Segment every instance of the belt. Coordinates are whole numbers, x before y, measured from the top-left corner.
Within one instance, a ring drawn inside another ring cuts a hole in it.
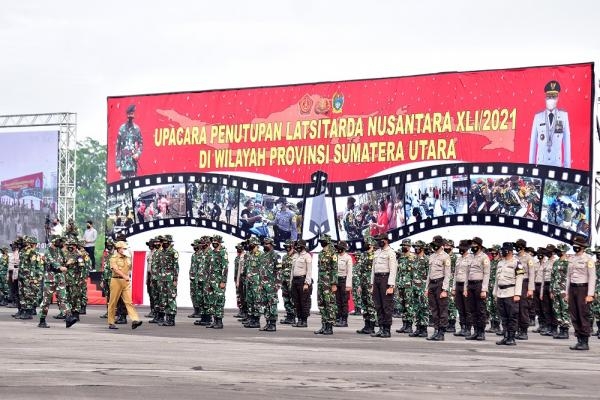
[[[515,284],[512,284],[508,285],[498,285],[498,288],[501,289],[506,289],[511,287],[515,287]]]
[[[525,278],[524,277],[523,282],[529,282],[529,278]]]
[[[305,276],[306,278],[305,274],[304,276],[293,276],[293,279],[298,280],[305,280]]]
[[[387,273],[374,273],[374,276],[381,277],[385,276],[389,276],[389,272]]]
[[[432,279],[429,280],[430,285],[431,284],[435,284],[443,281],[444,280],[443,276],[442,278]]]
[[[587,281],[586,283],[570,283],[570,287],[587,287],[588,285]]]
[[[482,280],[469,280],[468,283],[471,284],[482,283]]]
[[[544,281],[544,286],[552,284],[551,283],[551,281]]]
[[[456,285],[457,286],[464,286],[465,282],[458,282],[457,280]]]

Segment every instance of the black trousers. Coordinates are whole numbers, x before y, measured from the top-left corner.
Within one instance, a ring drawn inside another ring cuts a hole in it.
[[[512,297],[508,297],[504,298],[497,298],[496,302],[498,311],[502,322],[502,326],[510,333],[515,333],[517,328],[518,322],[519,307],[519,303],[514,301]]]
[[[457,308],[459,316],[459,321],[460,325],[467,325],[467,319],[466,300],[463,293],[464,289],[464,282],[456,282],[456,287],[454,299],[456,308]]]
[[[348,318],[348,292],[346,292],[346,277],[339,276],[337,283],[336,299],[337,307],[337,318]]]
[[[573,283],[569,288],[568,302],[570,318],[575,332],[576,337],[589,337],[591,334],[591,319],[590,304],[585,302],[585,298],[587,295],[588,289],[588,285],[580,286],[573,286]]]
[[[293,277],[292,282],[292,297],[293,299],[297,317],[300,319],[307,319],[310,313],[311,303],[311,296],[313,285],[309,285],[308,289],[304,291],[305,276],[301,276],[297,277]]]
[[[388,282],[389,274],[377,273],[374,275],[373,292],[373,298],[374,304],[377,314],[379,326],[383,327],[384,326],[390,327],[392,324],[392,320],[394,305],[394,298],[393,294],[386,294],[388,287]]]
[[[544,318],[545,323],[553,327],[558,327],[558,322],[554,313],[553,310],[552,300],[550,296],[550,282],[544,283],[543,296],[541,303],[542,311]]]
[[[95,256],[95,246],[91,246],[93,247],[84,247],[85,251],[87,252],[89,256],[91,261],[92,267],[95,271],[96,267]]]
[[[522,288],[521,297],[519,303],[519,329],[525,333],[528,329],[529,325],[530,311],[531,303],[529,298],[527,298],[528,285],[529,281],[528,279],[524,279],[522,284]]]
[[[468,291],[468,297],[466,298],[467,318],[467,325],[471,325],[477,329],[481,330],[485,329],[487,317],[486,300],[481,298],[482,281],[469,281],[467,285]]]
[[[245,278],[246,277],[240,276],[240,282],[239,286],[236,287],[236,299],[238,308],[240,312],[245,314],[248,311],[246,301],[246,288],[243,282]]]
[[[443,278],[435,282],[430,281],[428,288],[428,299],[431,315],[432,313],[432,321],[435,329],[445,329],[448,325],[448,297],[440,298],[442,290]]]
[[[541,291],[541,287],[542,283],[540,282],[536,282],[535,285],[533,302],[534,306],[530,309],[530,319],[534,319],[536,314],[538,317],[538,321],[540,326],[546,325],[547,321],[545,320],[545,316],[542,309],[542,301],[540,298]],[[531,314],[533,314],[533,318],[532,316]]]

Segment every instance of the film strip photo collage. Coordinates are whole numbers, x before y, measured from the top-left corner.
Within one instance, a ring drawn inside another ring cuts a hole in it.
[[[311,249],[317,247],[320,234],[329,234],[334,240],[346,240],[352,249],[360,249],[364,238],[384,233],[394,242],[428,230],[455,225],[485,225],[511,227],[569,242],[577,235],[590,236],[590,176],[587,172],[553,167],[497,163],[491,164],[457,164],[410,170],[360,181],[329,183],[325,172],[315,172],[307,184],[291,184],[243,178],[238,176],[217,174],[165,174],[140,177],[114,183],[107,188],[107,235],[124,234],[128,236],[159,228],[185,226],[208,228],[243,239],[252,236],[273,238],[279,250],[287,239],[304,239]]]

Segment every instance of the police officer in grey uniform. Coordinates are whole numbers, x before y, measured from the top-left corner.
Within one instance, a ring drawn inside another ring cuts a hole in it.
[[[389,338],[391,334],[390,330],[392,323],[392,317],[394,305],[394,291],[398,266],[395,252],[389,245],[389,239],[386,234],[381,234],[375,237],[379,248],[375,251],[371,276],[372,294],[375,307],[377,312],[378,321],[380,330],[370,336],[376,337]]]
[[[464,295],[465,285],[467,278],[467,271],[472,261],[473,255],[468,252],[471,245],[471,240],[461,240],[458,247],[460,256],[457,258],[455,267],[452,292],[459,316],[459,320],[461,328],[459,332],[454,333],[454,336],[460,336],[465,337],[471,335],[471,327],[472,323],[467,314],[466,303],[466,299]]]
[[[338,278],[336,296],[337,309],[338,311],[337,320],[335,326],[338,327],[347,327],[348,311],[348,296],[352,289],[353,265],[353,258],[347,253],[348,245],[345,241],[340,241],[334,245],[334,246],[338,254],[338,259],[337,263],[338,269]]]
[[[528,340],[528,328],[530,324],[530,309],[532,305],[534,291],[535,289],[535,268],[534,261],[531,255],[526,251],[527,247],[526,241],[522,239],[518,239],[515,243],[515,250],[518,252],[517,257],[521,263],[525,272],[523,280],[521,298],[519,304],[519,329],[515,339],[520,340]]]
[[[311,303],[311,296],[313,284],[312,273],[312,258],[306,249],[307,243],[301,239],[295,242],[294,249],[298,256],[294,258],[292,269],[292,296],[294,303],[297,319],[296,323],[291,325],[294,327],[307,328],[307,319],[310,313]]]
[[[490,267],[490,260],[483,250],[482,238],[474,237],[471,242],[471,251],[473,254],[472,264],[467,268],[467,284],[464,292],[466,299],[468,313],[475,329],[472,335],[465,337],[466,340],[485,340],[485,328],[487,320],[487,315],[486,302],[489,283]]]
[[[530,142],[529,163],[569,168],[571,167],[571,155],[570,132],[568,116],[567,111],[556,109],[561,89],[560,85],[557,81],[553,80],[545,85],[544,90],[546,97],[546,109],[535,114],[533,121]]]
[[[428,298],[429,305],[434,327],[434,333],[426,340],[437,341],[443,341],[446,328],[448,324],[448,293],[451,270],[451,260],[449,255],[445,252],[443,247],[445,243],[444,239],[440,236],[435,236],[430,246],[434,252],[429,258],[429,264],[428,275],[426,284],[425,293]]]
[[[596,278],[596,269],[594,259],[583,251],[588,247],[586,239],[580,236],[576,236],[573,240],[573,250],[575,254],[569,257],[566,282],[566,298],[568,299],[569,311],[570,316],[578,341],[576,345],[570,346],[570,350],[589,350],[588,340],[592,330],[590,305],[594,298]]]
[[[519,260],[513,256],[513,243],[509,242],[504,242],[501,248],[501,252],[502,258],[497,265],[495,285],[493,291],[493,295],[496,299],[497,305],[504,329],[504,338],[496,343],[498,345],[516,345],[515,338],[515,334],[517,327],[518,314],[519,308],[518,304],[520,300],[524,272],[521,264]]]

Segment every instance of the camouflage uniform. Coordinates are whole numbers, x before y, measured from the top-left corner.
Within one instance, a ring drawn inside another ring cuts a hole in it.
[[[245,274],[244,262],[245,262],[244,244],[243,242],[236,245],[236,250],[238,253],[234,260],[234,276],[236,288],[236,300],[239,312],[235,317],[243,319],[247,317],[247,310],[245,294],[245,287],[244,283],[246,279]]]
[[[398,268],[398,272],[396,282],[396,300],[398,305],[397,307],[401,314],[401,318],[403,319],[403,326],[395,332],[399,333],[412,333],[412,313],[410,309],[411,305],[412,271],[415,255],[409,251],[412,244],[410,239],[404,239],[400,247],[409,250],[404,252],[403,251],[397,252]]]
[[[85,261],[84,259],[77,249],[77,243],[70,239],[67,243],[67,249],[65,252],[65,262],[67,267],[66,278],[67,301],[71,307],[71,311],[76,318],[78,318],[82,307],[83,299],[83,294],[81,280],[85,266]]]
[[[486,303],[487,313],[490,324],[490,328],[485,332],[492,333],[496,333],[500,331],[500,324],[499,313],[497,307],[497,301],[495,301],[494,296],[490,295],[493,291],[495,286],[497,271],[497,267],[500,260],[494,257],[490,261],[490,273],[488,289],[488,295],[486,299]],[[492,250],[498,252],[501,250],[499,245],[492,246]]]
[[[417,255],[413,261],[412,276],[412,286],[410,292],[410,304],[408,308],[408,313],[407,318],[414,321],[417,328],[414,332],[408,335],[414,337],[426,337],[429,314],[428,301],[424,294],[425,285],[426,283],[429,265],[429,259],[425,254]],[[425,243],[419,240],[412,246],[425,249]]]
[[[333,334],[332,328],[336,318],[337,312],[337,307],[335,294],[332,290],[333,286],[337,286],[338,277],[337,276],[337,255],[333,247],[331,239],[328,235],[323,235],[320,239],[320,243],[323,248],[318,257],[318,273],[317,300],[322,322],[322,328],[314,333],[319,334]]]
[[[362,301],[362,296],[359,289],[361,287],[361,283],[360,278],[357,274],[353,274],[352,281],[352,293],[354,305],[354,310],[353,315],[361,315],[362,311],[364,308]],[[358,256],[357,257],[357,264],[358,262]]]
[[[116,149],[116,166],[120,171],[122,180],[123,179],[137,176],[138,159],[142,152],[143,148],[143,141],[141,131],[138,125],[133,122],[133,118],[129,118],[128,121],[120,126],[117,138]],[[130,105],[127,110],[127,114],[134,113],[135,111],[135,105]]]
[[[178,252],[173,248],[171,235],[165,235],[163,242],[163,250],[158,273],[159,293],[159,307],[160,311],[165,317],[165,321],[158,324],[161,326],[174,326],[177,309],[176,299],[177,295],[177,286],[179,270],[178,259]]]
[[[244,264],[246,279],[246,302],[248,309],[248,318],[243,327],[252,328],[260,328],[260,301],[262,294],[260,290],[260,264],[261,252],[258,246],[260,243],[257,237],[253,237],[249,239],[249,251],[245,257]]]
[[[359,290],[361,303],[363,306],[363,314],[364,325],[363,329],[356,331],[360,334],[370,334],[374,333],[374,329],[377,319],[377,315],[371,293],[371,275],[374,256],[374,249],[375,241],[371,238],[365,238],[365,246],[366,250],[359,254],[358,253],[354,277],[358,278]]]
[[[558,334],[553,337],[557,338],[568,338],[568,332],[570,325],[570,315],[567,300],[561,296],[566,292],[566,278],[568,266],[568,261],[565,254],[568,249],[566,245],[562,244],[557,246],[559,250],[563,251],[563,255],[557,260],[554,263],[551,276],[550,289],[552,300],[553,311],[560,330]]]
[[[92,267],[92,263],[91,259],[89,255],[83,246],[84,242],[80,240],[78,249],[80,256],[84,261],[84,265],[81,270],[81,274],[79,278],[79,283],[81,287],[82,301],[80,313],[82,314],[86,314],[86,309],[88,300],[87,293],[87,280],[89,276],[89,272]]]
[[[293,250],[293,240],[286,240],[285,244],[286,254],[282,256],[281,269],[281,286],[282,296],[287,317],[279,322],[283,324],[293,324],[295,321],[295,309],[292,298],[291,286],[292,278],[293,258],[295,254]]]
[[[210,251],[210,266],[207,274],[208,278],[207,284],[209,313],[214,319],[213,323],[207,326],[208,328],[223,329],[222,321],[225,302],[225,290],[228,272],[228,258],[226,249],[222,247],[223,241],[221,235],[215,235],[210,239],[214,249]]]
[[[598,330],[596,334],[600,339],[600,261],[598,258],[600,255],[599,249],[597,247],[594,251],[597,258],[595,263],[596,265],[596,278],[595,297],[590,307],[590,311],[593,319],[595,319]]]
[[[159,277],[164,251],[162,248],[162,241],[164,238],[161,234],[156,238],[159,247],[154,252],[151,261],[151,269],[150,284],[151,290],[148,292],[151,297],[150,303],[154,305],[154,310],[153,308],[154,315],[153,319],[148,322],[153,323],[159,323],[164,321],[164,314],[161,314],[160,301],[160,290]]]
[[[31,319],[34,313],[36,305],[39,304],[39,298],[42,284],[43,272],[43,261],[42,256],[36,251],[37,239],[32,237],[28,237],[24,239],[27,246],[20,254],[19,277],[19,294],[20,308],[23,312],[19,319]]]
[[[199,253],[197,259],[197,264],[195,274],[196,283],[195,288],[195,301],[200,312],[201,318],[195,321],[193,325],[206,326],[210,326],[212,321],[211,316],[209,290],[209,280],[210,264],[212,260],[212,252],[210,248],[210,244],[211,238],[208,236],[203,236],[198,240],[199,248]]]
[[[261,293],[260,306],[264,313],[267,324],[260,330],[267,331],[275,331],[277,318],[278,290],[280,284],[281,274],[279,261],[279,257],[273,249],[273,239],[269,238],[265,238],[263,242],[265,248],[259,260]]]
[[[157,250],[156,246],[160,243],[157,238],[153,238],[147,243],[149,250],[146,256],[146,288],[150,302],[150,312],[144,316],[148,318],[152,318],[156,315],[154,313],[156,297],[155,290],[155,284],[156,280],[154,279],[155,273],[153,269],[153,257]],[[119,316],[119,311],[121,304],[125,305],[124,304],[121,299],[118,304],[117,313]]]
[[[448,314],[449,324],[446,332],[456,332],[455,325],[458,314],[458,311],[455,303],[454,296],[448,296]],[[451,273],[449,281],[449,287],[452,288],[454,287],[454,275],[457,257],[457,254],[453,252],[449,253],[451,261]],[[452,241],[452,247],[454,247],[454,243]]]
[[[198,238],[191,243],[191,245],[193,248],[194,252],[191,257],[189,273],[190,295],[194,312],[187,317],[192,318],[200,318],[201,314],[198,300],[199,294],[199,286],[197,278],[198,271],[199,267],[200,249],[200,244]]]
[[[10,295],[8,279],[8,266],[9,260],[8,253],[8,249],[5,247],[1,249],[0,256],[0,306],[4,306],[8,304],[9,295]]]
[[[40,319],[38,327],[45,328],[49,328],[45,320],[54,294],[55,294],[60,312],[65,316],[66,327],[69,327],[78,320],[71,316],[71,311],[69,303],[67,301],[66,280],[65,273],[59,268],[64,267],[65,258],[63,252],[60,247],[62,244],[59,238],[52,239],[52,244],[45,255],[44,272],[43,299],[41,304]]]

